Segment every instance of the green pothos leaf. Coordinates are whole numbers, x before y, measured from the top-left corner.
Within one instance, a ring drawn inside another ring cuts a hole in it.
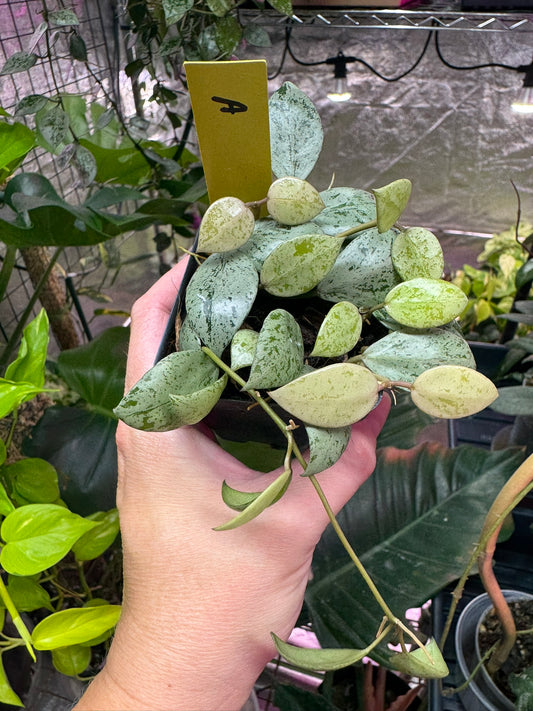
[[[311,356],[332,357],[340,356],[352,350],[359,339],[362,328],[362,317],[357,307],[349,301],[343,301],[334,305],[326,315],[320,327]]]
[[[298,647],[283,641],[276,635],[272,633],[272,637],[277,650],[280,655],[290,663],[299,668],[311,671],[333,671],[353,664],[359,661],[368,654],[368,649],[322,649]]]
[[[306,426],[306,430],[308,437],[310,454],[308,464],[302,476],[309,476],[317,474],[332,466],[336,463],[343,453],[347,446],[351,435],[351,426],[336,428],[319,428]]]
[[[108,604],[82,608],[71,608],[57,612],[45,618],[37,624],[32,633],[32,640],[34,647],[38,650],[51,650],[75,644],[80,644],[93,639],[116,625],[120,616],[121,606]]]
[[[380,233],[385,232],[391,228],[399,218],[407,205],[411,192],[412,185],[410,181],[406,179],[400,179],[380,188],[372,190],[376,200],[376,206],[378,229]]]
[[[230,530],[238,527],[254,519],[267,508],[279,500],[279,499],[285,492],[291,480],[292,474],[291,470],[287,469],[278,477],[243,510],[235,517],[226,523],[213,529],[219,531]]]
[[[314,167],[321,151],[323,140],[323,131],[320,117],[310,99],[292,83],[286,82],[269,98],[270,135],[271,143],[272,171],[277,178],[284,176],[292,176],[305,179]],[[290,0],[276,0],[275,9],[289,15],[292,11]]]
[[[59,648],[51,651],[53,665],[60,673],[70,676],[75,676],[82,673],[89,665],[91,657],[91,651],[90,647],[78,645],[70,645],[68,646]]]
[[[191,279],[186,294],[186,308],[191,327],[205,345],[219,355],[230,342],[249,312],[257,294],[258,282],[258,275],[253,263],[247,256],[236,253],[213,254],[200,266]]]
[[[352,363],[337,363],[304,375],[269,393],[273,400],[295,417],[310,425],[329,428],[344,427],[362,419],[374,406],[378,398],[379,384],[374,375],[367,369]]]
[[[299,325],[290,313],[282,309],[276,309],[268,314],[260,331],[248,381],[245,387],[253,389],[257,389],[279,387],[299,376],[302,370],[304,349],[302,334]]]
[[[259,336],[257,332],[250,329],[240,329],[234,336],[231,343],[231,366],[232,370],[237,370],[241,368],[251,366],[255,353]]]
[[[207,414],[213,406],[212,399],[220,389],[224,380],[218,378],[219,371],[213,361],[200,350],[174,352],[158,363],[143,376],[124,397],[114,411],[117,416],[129,425],[138,429],[150,431],[165,431],[177,428],[185,424],[195,424]]]
[[[308,234],[296,237],[277,246],[266,259],[261,270],[261,284],[271,294],[284,297],[295,296],[308,292],[320,282],[333,266],[341,247],[341,240],[321,234],[313,235]]]

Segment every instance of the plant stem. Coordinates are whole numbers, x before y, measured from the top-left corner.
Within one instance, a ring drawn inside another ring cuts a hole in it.
[[[343,239],[353,235],[357,233],[377,226],[377,219],[355,226],[335,235],[338,239]]]

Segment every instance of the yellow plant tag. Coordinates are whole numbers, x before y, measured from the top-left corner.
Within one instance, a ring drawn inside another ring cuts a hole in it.
[[[271,168],[266,61],[262,60],[242,60],[244,61],[190,62],[184,63],[199,144],[207,185],[210,203],[224,196],[237,197],[246,202],[264,199],[272,181]]]

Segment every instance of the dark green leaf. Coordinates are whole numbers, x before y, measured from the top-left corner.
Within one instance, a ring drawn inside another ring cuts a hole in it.
[[[339,523],[391,609],[400,616],[407,608],[419,606],[463,572],[481,528],[488,506],[523,458],[523,453],[514,451],[490,452],[472,446],[448,450],[435,443],[420,446],[408,451],[391,449],[380,450],[376,470],[339,515]],[[373,640],[382,617],[382,612],[332,531],[328,528],[317,548],[314,563],[314,576],[308,589],[307,602],[310,607],[317,635],[324,646],[364,647]],[[379,659],[385,660],[390,654],[382,648]]]
[[[52,465],[40,458],[23,458],[4,467],[4,477],[9,487],[12,498],[19,504],[36,503],[55,503],[59,498],[58,479],[56,471]]]
[[[64,143],[68,142],[70,121],[68,115],[58,104],[51,107],[46,107],[37,112],[36,117],[36,127],[39,135],[44,141],[45,147],[50,146],[52,151],[56,152]]]
[[[162,0],[162,4],[166,23],[168,26],[177,22],[193,7],[193,0]]]
[[[492,403],[491,408],[498,412],[509,415],[533,415],[533,387],[523,386],[511,386],[498,389],[498,398]]]
[[[435,420],[421,411],[413,404],[409,394],[400,392],[395,394],[395,399],[389,415],[378,437],[378,445],[380,448],[389,447],[395,447],[401,449],[409,449],[417,443],[419,433],[426,427],[434,423]]]
[[[517,289],[520,289],[524,285],[533,281],[533,259],[529,259],[528,261],[524,263],[516,273],[515,282]]]
[[[264,28],[257,25],[246,25],[243,30],[243,37],[247,43],[253,46],[262,47],[269,47],[272,45],[268,32]]]
[[[61,352],[57,362],[59,372],[69,386],[91,405],[95,406],[100,410],[105,409],[112,417],[112,411],[121,399],[124,391],[124,383],[129,333],[129,329],[122,327],[112,327],[103,332],[88,344]]]
[[[281,711],[341,711],[338,707],[329,702],[324,696],[307,690],[299,688],[293,684],[276,684],[274,694],[274,706]]]
[[[26,71],[33,67],[37,61],[38,57],[34,54],[21,51],[15,53],[8,58],[0,70],[0,75],[11,75],[19,72]]]
[[[30,115],[34,114],[42,108],[48,103],[49,99],[47,96],[38,94],[31,94],[20,100],[15,109],[15,115]],[[3,124],[3,126],[10,126],[7,124]]]
[[[43,608],[52,611],[54,610],[49,594],[37,581],[30,577],[25,577],[10,575],[7,588],[10,596],[19,612],[31,612]]]
[[[72,58],[78,61],[86,62],[88,58],[87,49],[86,45],[83,39],[80,35],[76,33],[71,33],[69,40],[69,51]]]
[[[220,50],[225,57],[229,57],[235,50],[242,37],[242,30],[241,26],[237,20],[233,15],[227,15],[218,20],[215,25],[215,40]]]
[[[257,294],[258,282],[258,275],[251,260],[243,254],[232,253],[228,254],[212,254],[194,274],[187,289],[186,298],[187,315],[193,329],[204,344],[220,355],[240,327],[249,312]]]

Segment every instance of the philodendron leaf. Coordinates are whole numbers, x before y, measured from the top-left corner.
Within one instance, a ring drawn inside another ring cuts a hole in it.
[[[234,336],[231,343],[230,355],[231,361],[231,366],[232,370],[238,370],[241,368],[251,366],[255,353],[259,336],[257,332],[251,329],[240,329]]]
[[[333,671],[353,664],[359,661],[368,654],[368,649],[322,649],[299,647],[283,641],[276,635],[272,633],[272,637],[278,653],[291,664],[299,668],[311,671]]]
[[[398,322],[408,327],[424,329],[443,325],[451,321],[462,313],[468,302],[468,298],[460,288],[449,282],[439,279],[417,278],[399,284],[388,293],[385,299],[385,309]]]
[[[399,282],[399,278],[393,267],[391,255],[391,245],[396,233],[392,230],[379,236],[377,228],[371,228],[361,233],[343,249],[332,268],[317,286],[317,293],[323,299],[336,302],[345,300],[351,302],[360,308],[372,308],[382,303],[389,292]]]
[[[258,282],[258,274],[251,259],[244,255],[236,253],[211,255],[194,274],[188,286],[186,294],[186,304],[187,316],[193,329],[204,344],[219,355],[230,342],[249,312],[257,294]]]
[[[207,415],[219,398],[226,381],[226,377],[218,378],[218,369],[211,359],[200,350],[175,352],[160,361],[142,377],[140,381],[126,394],[114,411],[117,416],[127,424],[138,429],[149,431],[167,431],[186,425],[196,424]]]
[[[411,192],[412,185],[408,179],[399,179],[381,188],[372,190],[376,200],[377,226],[380,233],[385,232],[393,226],[402,214],[408,202]]]
[[[238,248],[249,239],[254,229],[255,221],[253,213],[240,199],[233,197],[224,197],[217,200],[210,205],[204,215],[199,229],[198,240],[198,251],[207,253],[224,252]]]
[[[263,389],[277,387],[287,383],[300,375],[303,365],[304,348],[302,334],[299,326],[295,319],[289,312],[282,309],[276,309],[268,314],[263,323],[258,339],[249,377],[245,387],[249,389]]]
[[[321,325],[312,351],[310,356],[333,357],[340,356],[352,350],[359,339],[362,328],[362,318],[358,309],[355,305],[347,301],[343,301],[334,305],[326,315]]]
[[[332,466],[337,462],[345,450],[349,442],[351,434],[351,426],[336,428],[319,428],[306,426],[306,430],[309,442],[309,459],[307,467],[301,476],[309,476],[317,474]]]
[[[533,415],[533,387],[523,386],[511,386],[498,389],[498,399],[493,403],[492,408],[496,411],[504,414],[513,415]]]
[[[288,412],[305,423],[313,426],[331,428],[344,427],[362,419],[374,406],[378,398],[379,384],[374,375],[364,367],[349,363],[337,363],[304,375],[269,393],[273,400]]]
[[[277,478],[262,492],[252,500],[250,504],[245,508],[235,517],[226,523],[219,526],[214,529],[216,531],[222,531],[234,529],[252,520],[262,513],[267,508],[279,500],[286,490],[291,481],[292,473],[290,469],[287,469]]]
[[[393,668],[410,676],[426,679],[437,679],[446,677],[449,673],[448,668],[444,659],[435,640],[431,638],[423,649],[418,647],[412,651],[395,654],[390,657],[390,663]]]
[[[341,247],[341,241],[334,237],[318,234],[314,234],[295,237],[275,248],[265,260],[260,277],[262,286],[270,293],[276,296],[286,297],[299,295],[309,291],[320,282],[333,266]]]
[[[19,697],[12,688],[7,678],[4,667],[2,658],[0,655],[0,701],[2,704],[6,704],[14,706],[24,707],[23,703]]]
[[[345,231],[358,225],[366,223],[376,219],[376,209],[374,196],[366,191],[349,187],[331,188],[320,193],[325,206],[319,215],[313,221],[322,228],[325,234],[334,235]]]
[[[94,607],[72,608],[60,611],[45,618],[37,624],[32,633],[32,643],[37,650],[51,650],[75,644],[80,644],[94,639],[116,625],[120,616],[121,610],[120,605],[99,605]]]
[[[290,82],[286,82],[269,98],[270,139],[271,143],[272,171],[276,177],[293,176],[303,179],[307,178],[314,166],[321,152],[323,139],[323,131],[320,117],[312,102],[303,92]],[[290,12],[290,1],[286,4]]]
[[[498,396],[498,392],[493,382],[481,373],[470,368],[457,365],[443,365],[429,369],[417,377],[412,386],[411,395],[414,404],[423,411],[432,416],[451,419],[466,417],[482,410],[490,405]]]
[[[42,571],[58,562],[66,555],[72,546],[84,533],[97,525],[73,513],[62,506],[51,504],[29,504],[16,509],[5,518],[0,529],[0,534],[5,543],[0,554],[0,563],[7,572],[17,575],[33,575]]]
[[[299,178],[291,176],[285,176],[278,179],[271,184],[267,194],[267,209],[270,215],[278,222],[283,225],[294,226],[309,222],[321,212],[324,207],[323,201],[317,190],[308,182]]]
[[[19,612],[30,612],[42,608],[52,611],[55,611],[49,594],[34,578],[23,576],[10,575],[7,588],[10,596],[15,606]]]
[[[475,368],[475,360],[469,345],[461,335],[451,330],[435,328],[427,331],[412,332],[394,331],[370,345],[362,354],[363,363],[373,372],[382,377],[395,381],[403,381],[412,382],[423,372],[438,365],[462,365],[469,368]]]
[[[441,278],[444,266],[444,259],[441,245],[433,233],[423,227],[412,227],[398,234],[392,243],[392,258],[395,269],[399,273],[403,280],[407,280],[419,277],[432,278],[437,279]]]

